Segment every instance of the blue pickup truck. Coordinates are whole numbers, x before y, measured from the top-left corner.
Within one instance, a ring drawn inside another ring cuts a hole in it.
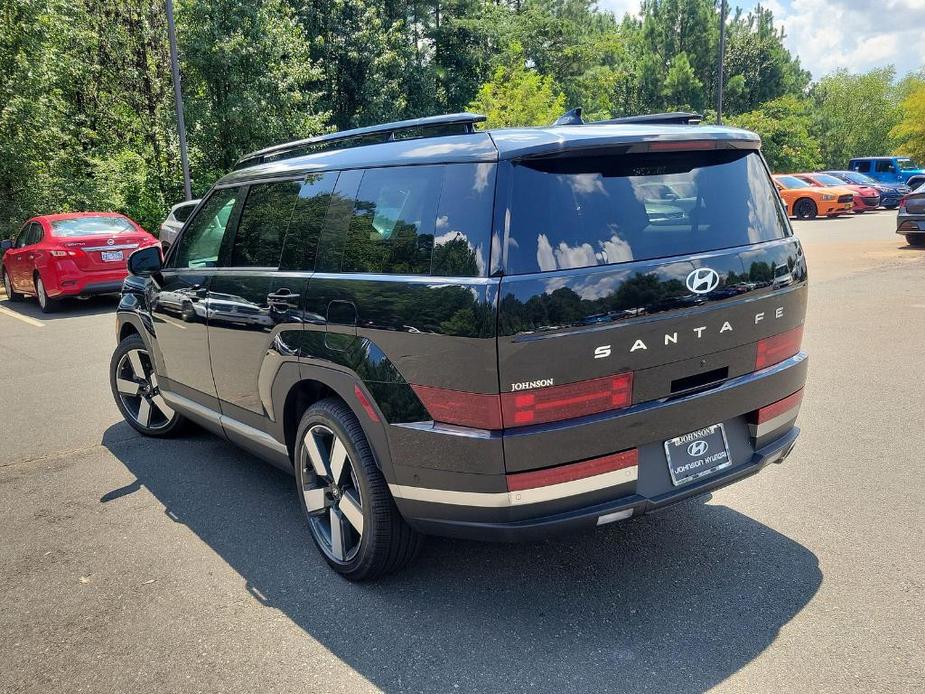
[[[859,172],[884,183],[897,184],[906,184],[913,176],[917,180],[925,175],[925,170],[908,157],[900,156],[883,156],[879,157],[862,157],[851,159],[848,169]]]

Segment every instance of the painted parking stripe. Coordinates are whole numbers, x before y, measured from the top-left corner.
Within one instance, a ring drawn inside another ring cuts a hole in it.
[[[45,327],[44,323],[30,317],[22,315],[14,311],[12,311],[4,307],[0,306],[0,314],[5,315],[36,327]]]

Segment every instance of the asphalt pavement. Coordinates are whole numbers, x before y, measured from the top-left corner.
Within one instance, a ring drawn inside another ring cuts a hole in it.
[[[122,421],[109,393],[106,370],[115,340],[112,298],[70,303],[63,312],[45,317],[33,302],[0,304],[0,692],[360,692],[381,690],[400,692],[902,692],[925,691],[925,475],[921,474],[925,447],[925,253],[893,234],[895,212],[880,212],[857,217],[800,223],[812,283],[804,344],[811,357],[798,446],[788,462],[705,498],[585,535],[530,545],[496,545],[432,538],[409,570],[373,584],[352,585],[326,569],[304,528],[291,478],[206,433],[167,441],[142,439]]]

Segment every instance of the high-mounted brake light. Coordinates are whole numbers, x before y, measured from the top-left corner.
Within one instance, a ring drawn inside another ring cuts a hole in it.
[[[413,385],[413,389],[435,422],[492,430],[525,426],[569,419],[627,407],[632,403],[633,373],[627,372],[601,378],[558,386],[553,386],[499,395],[471,393],[427,386]]]
[[[684,141],[653,141],[648,144],[649,151],[654,152],[675,151],[706,150],[717,149],[718,145],[716,141],[710,140],[686,140]]]
[[[791,357],[799,352],[803,334],[803,325],[774,336],[760,340],[757,344],[755,371],[771,366]]]
[[[589,415],[625,407],[631,404],[633,376],[632,371],[591,380],[518,392],[501,394],[501,406],[505,428],[537,424]]]

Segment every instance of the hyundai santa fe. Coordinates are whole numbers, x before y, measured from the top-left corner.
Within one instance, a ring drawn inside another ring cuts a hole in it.
[[[289,143],[248,155],[204,197],[163,259],[158,248],[134,252],[120,305],[110,387],[128,423],[146,436],[175,436],[191,421],[291,472],[310,537],[333,569],[353,580],[369,579],[406,566],[427,534],[498,540],[530,540],[618,522],[734,482],[786,458],[794,445],[807,364],[801,345],[807,293],[807,267],[753,132],[688,124],[670,115],[519,129],[478,130],[482,115],[456,114],[381,125]]]

